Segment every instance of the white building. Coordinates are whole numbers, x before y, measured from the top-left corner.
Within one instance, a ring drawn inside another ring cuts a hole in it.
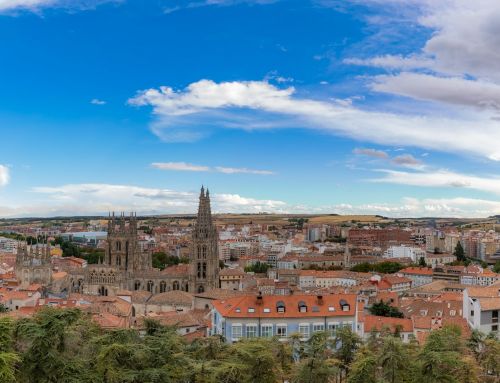
[[[411,258],[413,263],[417,263],[421,257],[425,258],[426,254],[425,250],[417,247],[413,247],[401,245],[402,246],[392,246],[388,248],[385,252],[383,256],[385,258]]]

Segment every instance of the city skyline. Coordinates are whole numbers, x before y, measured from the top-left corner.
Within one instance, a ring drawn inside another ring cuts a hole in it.
[[[151,4],[135,1],[0,0],[0,35],[9,37],[2,39],[0,54],[0,122],[3,146],[0,157],[0,217],[99,215],[114,210],[153,214],[195,213],[201,184],[210,188],[214,213],[301,213],[378,214],[391,217],[483,217],[500,214],[500,179],[498,175],[500,156],[500,124],[497,113],[500,102],[496,17],[500,15],[500,5],[484,0],[477,7],[464,0],[436,2],[421,0],[400,1],[273,0],[161,1]]]

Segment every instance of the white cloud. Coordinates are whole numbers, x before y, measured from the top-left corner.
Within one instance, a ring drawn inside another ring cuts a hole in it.
[[[382,16],[368,20],[381,29],[381,35],[385,29],[392,31],[394,26],[387,14],[404,14],[409,20],[399,25],[401,35],[407,33],[415,24],[430,31],[428,39],[420,49],[408,55],[385,55],[366,58],[348,58],[343,61],[348,64],[363,65],[384,68],[390,71],[404,71],[391,76],[378,76],[372,86],[374,90],[423,100],[438,101],[442,103],[486,109],[493,109],[496,113],[500,108],[500,71],[497,64],[500,59],[500,2],[495,0],[443,0],[439,1],[431,0],[405,1],[393,0],[386,2],[375,0],[368,0],[363,4],[375,7]],[[429,73],[403,73],[423,70]],[[359,0],[351,0],[357,4]]]
[[[428,58],[415,56],[415,55],[405,57],[401,55],[385,55],[383,56],[378,56],[365,59],[353,58],[347,58],[342,61],[346,64],[363,66],[380,67],[390,69],[397,69],[401,70],[431,68],[434,64],[434,60]]]
[[[94,105],[105,105],[106,103],[106,101],[94,98],[95,99],[93,99],[89,102]]]
[[[213,6],[217,6],[221,7],[239,5],[243,4],[250,5],[263,5],[275,3],[280,0],[205,0],[193,1],[183,0],[178,2],[176,5],[168,7],[163,10],[165,14],[170,14],[174,12],[186,9],[190,9],[204,7]]]
[[[8,12],[24,10],[35,12],[45,8],[52,8],[75,9],[84,10],[93,9],[97,6],[104,3],[111,3],[113,2],[118,3],[124,0],[0,0],[0,12]]]
[[[152,163],[151,166],[158,169],[163,170],[188,171],[205,172],[206,172],[210,171],[210,167],[206,166],[190,164],[183,162],[167,162],[165,163]]]
[[[104,214],[110,211],[136,211],[142,214],[174,214],[195,213],[198,205],[199,192],[185,192],[166,189],[153,188],[125,185],[101,184],[69,184],[55,187],[34,187],[32,192],[46,197],[40,205],[19,207],[0,208],[0,215],[11,216],[75,215]],[[283,201],[249,198],[234,194],[212,192],[211,196],[213,212],[257,213],[262,212],[280,212],[284,210],[286,205]]]
[[[158,169],[163,170],[187,171],[206,172],[216,172],[228,174],[236,174],[241,173],[246,174],[267,175],[271,175],[276,174],[272,171],[266,170],[259,170],[244,168],[224,167],[220,166],[212,167],[202,165],[198,165],[190,164],[183,162],[168,162],[164,163],[152,163],[151,166]]]
[[[390,156],[384,151],[370,148],[355,148],[352,153],[359,155],[363,155],[381,159],[386,159]]]
[[[392,162],[397,165],[402,166],[414,168],[423,169],[424,167],[423,163],[410,154],[403,154],[405,155],[400,155],[393,158]]]
[[[483,114],[475,113],[460,114],[456,112],[454,117],[446,117],[419,115],[400,115],[393,113],[366,111],[350,106],[344,106],[324,101],[295,97],[295,87],[279,88],[264,81],[241,81],[216,83],[210,80],[201,80],[191,84],[181,92],[165,86],[140,92],[128,102],[137,106],[151,105],[156,119],[152,126],[152,131],[165,141],[186,141],[199,139],[205,135],[210,128],[255,129],[299,128],[316,129],[371,142],[378,144],[411,146],[457,153],[468,153],[483,156],[500,161],[500,149],[497,144],[500,140],[500,123]]]
[[[498,194],[500,194],[500,177],[480,177],[457,173],[446,170],[442,170],[418,172],[408,172],[383,169],[378,171],[385,173],[383,177],[374,179],[371,181],[415,186],[424,187],[463,188],[476,190]]]
[[[377,91],[401,95],[423,100],[430,100],[459,105],[471,106],[477,108],[488,108],[496,111],[500,111],[500,85],[492,82],[477,80],[467,80],[463,78],[451,77],[440,77],[426,74],[416,73],[402,73],[392,76],[377,76],[371,88]]]
[[[35,9],[46,6],[53,5],[58,1],[56,0],[0,0],[0,11],[12,10],[19,9]]]
[[[229,174],[234,174],[241,173],[246,174],[267,175],[271,175],[275,174],[274,172],[266,170],[257,170],[245,168],[239,168],[223,167],[217,166],[219,167],[215,167],[215,170],[222,173]]]
[[[4,186],[8,184],[9,183],[10,175],[9,169],[8,167],[4,165],[0,165],[0,186]]]
[[[36,197],[31,200],[38,202],[28,205],[6,205],[0,202],[0,217],[36,217],[88,215],[104,215],[111,211],[136,211],[140,214],[158,215],[163,214],[184,214],[195,213],[198,205],[199,191],[187,192],[164,189],[125,185],[101,184],[70,184],[54,187],[36,187],[31,190]],[[392,217],[484,217],[500,213],[500,201],[466,198],[417,199],[407,197],[398,202],[388,203],[368,203],[357,205],[342,203],[334,205],[315,206],[307,205],[291,205],[279,200],[250,198],[228,193],[215,193],[211,192],[212,210],[217,213],[256,213],[267,212],[271,213],[324,214],[377,214]]]

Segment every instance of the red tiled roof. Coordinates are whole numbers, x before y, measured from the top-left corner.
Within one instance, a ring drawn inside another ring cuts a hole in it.
[[[382,317],[380,316],[366,315],[364,319],[365,324],[364,328],[366,333],[374,330],[380,332],[382,328],[388,326],[392,331],[396,330],[397,326],[401,326],[401,331],[406,332],[413,332],[413,323],[411,319],[403,318]]]
[[[405,274],[418,275],[427,275],[431,276],[434,274],[433,273],[431,268],[417,267],[408,267],[399,271],[399,273]]]
[[[322,296],[321,301],[316,295],[292,295],[288,296],[274,295],[270,295],[262,296],[261,300],[254,296],[245,296],[233,298],[225,300],[220,300],[213,302],[214,308],[222,315],[226,317],[245,318],[290,318],[315,317],[354,316],[356,305],[356,294],[332,294]],[[307,307],[307,312],[299,312],[299,303],[304,303]],[[340,302],[343,301],[349,305],[349,310],[343,312]],[[285,312],[278,312],[277,307],[280,302],[284,304],[285,308]]]

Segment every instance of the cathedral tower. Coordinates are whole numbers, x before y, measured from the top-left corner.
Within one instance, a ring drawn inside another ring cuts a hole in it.
[[[121,271],[133,272],[138,271],[145,271],[151,269],[151,260],[149,254],[141,252],[138,245],[137,228],[137,217],[132,212],[128,220],[123,212],[118,218],[114,213],[109,217],[108,224],[108,232],[106,252],[104,261],[104,265],[112,266]]]
[[[190,264],[189,287],[190,292],[195,293],[200,293],[219,287],[219,268],[218,241],[217,230],[212,220],[209,193],[207,188],[206,194],[202,186],[200,194],[197,221],[194,227],[192,235],[192,244]]]

